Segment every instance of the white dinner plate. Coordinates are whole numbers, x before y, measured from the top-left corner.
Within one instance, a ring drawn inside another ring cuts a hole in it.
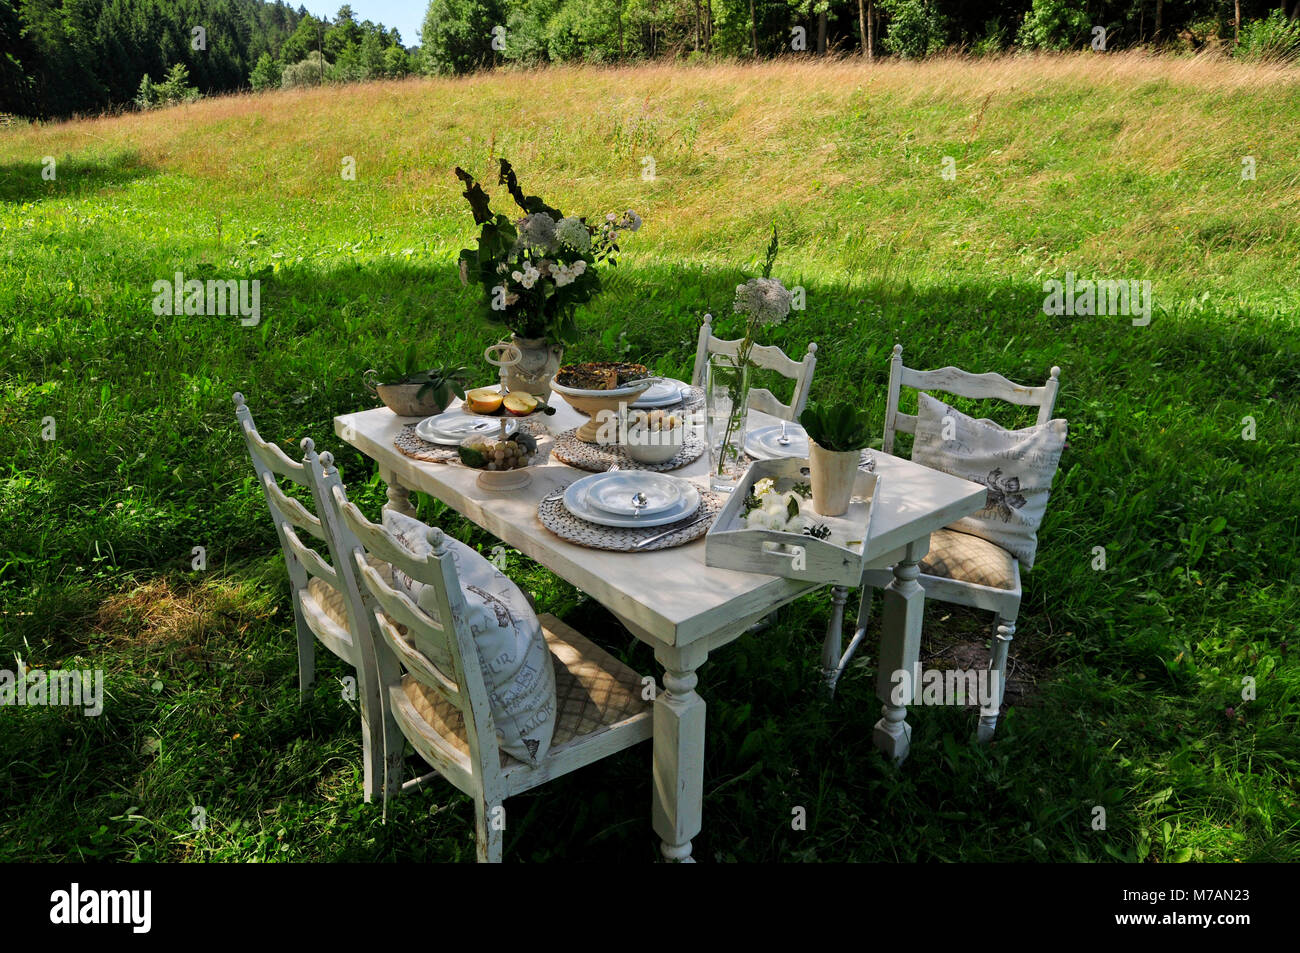
[[[416,426],[416,434],[422,439],[432,443],[443,445],[458,445],[469,436],[481,436],[490,437],[500,433],[500,418],[472,414],[459,410],[453,410],[421,420]],[[518,428],[517,420],[505,417],[506,423],[506,436],[513,434]]]
[[[791,422],[786,424],[786,434],[790,441],[787,446],[783,446],[778,442],[782,432],[781,424],[759,427],[747,433],[744,446],[745,452],[755,459],[764,460],[787,458],[807,458],[810,451],[807,433],[799,424]]]
[[[580,518],[596,524],[619,528],[646,527],[665,525],[685,518],[693,514],[700,504],[700,492],[688,483],[679,502],[668,509],[652,515],[633,516],[616,514],[603,511],[589,502],[588,495],[593,485],[603,480],[620,475],[618,470],[613,473],[601,473],[582,478],[571,484],[565,492],[564,503],[569,512]]]
[[[640,398],[629,406],[635,409],[649,409],[673,405],[681,402],[688,387],[684,382],[673,379],[664,378],[659,380],[644,391]]]
[[[637,471],[617,471],[606,475],[607,479],[593,483],[587,494],[587,502],[605,512],[619,516],[637,516],[639,523],[646,518],[679,506],[689,484],[680,479],[653,472]],[[646,497],[646,504],[638,510],[632,503],[633,497],[639,492]]]

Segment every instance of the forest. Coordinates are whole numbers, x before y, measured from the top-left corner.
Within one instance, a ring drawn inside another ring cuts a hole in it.
[[[120,107],[148,108],[218,93],[399,77],[410,74],[448,75],[501,66],[576,62],[610,64],[668,58],[688,61],[795,56],[925,57],[945,52],[984,56],[1015,50],[1118,50],[1147,46],[1175,52],[1218,50],[1257,59],[1289,59],[1300,55],[1300,0],[430,0],[419,38],[402,38],[396,30],[358,17],[345,3],[333,18],[312,16],[304,7],[260,0],[0,0],[0,113],[41,118],[93,113]]]

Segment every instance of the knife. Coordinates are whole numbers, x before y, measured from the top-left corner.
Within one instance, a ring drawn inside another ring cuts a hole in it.
[[[704,521],[713,518],[713,514],[706,514],[695,519],[690,522],[653,536],[634,544],[633,549],[638,549],[666,537]]]

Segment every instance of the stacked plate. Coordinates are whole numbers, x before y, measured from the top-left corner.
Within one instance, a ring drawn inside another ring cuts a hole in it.
[[[783,426],[779,424],[756,428],[746,434],[744,446],[745,452],[751,457],[757,460],[769,460],[787,458],[795,458],[806,459],[810,452],[809,442],[806,432],[799,424],[793,422],[784,424],[784,436],[788,442],[782,444]]]
[[[499,433],[501,418],[472,414],[459,410],[452,410],[422,420],[415,428],[417,436],[430,443],[448,446],[457,446],[470,436],[491,436]],[[509,436],[516,432],[518,425],[517,419],[504,418],[506,423],[505,435]]]
[[[635,409],[650,409],[670,406],[680,403],[684,400],[689,388],[687,384],[678,380],[666,378],[660,378],[642,393],[641,397],[629,406]]]
[[[599,525],[622,528],[661,526],[684,519],[695,513],[701,502],[700,491],[686,480],[658,473],[642,471],[615,471],[596,474],[575,481],[565,490],[564,503],[569,512],[579,518]]]

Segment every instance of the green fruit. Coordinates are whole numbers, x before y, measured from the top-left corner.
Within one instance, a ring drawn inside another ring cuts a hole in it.
[[[461,444],[458,448],[459,457],[462,463],[469,467],[479,469],[485,467],[488,462],[487,457],[483,451],[481,445],[475,444]]]

